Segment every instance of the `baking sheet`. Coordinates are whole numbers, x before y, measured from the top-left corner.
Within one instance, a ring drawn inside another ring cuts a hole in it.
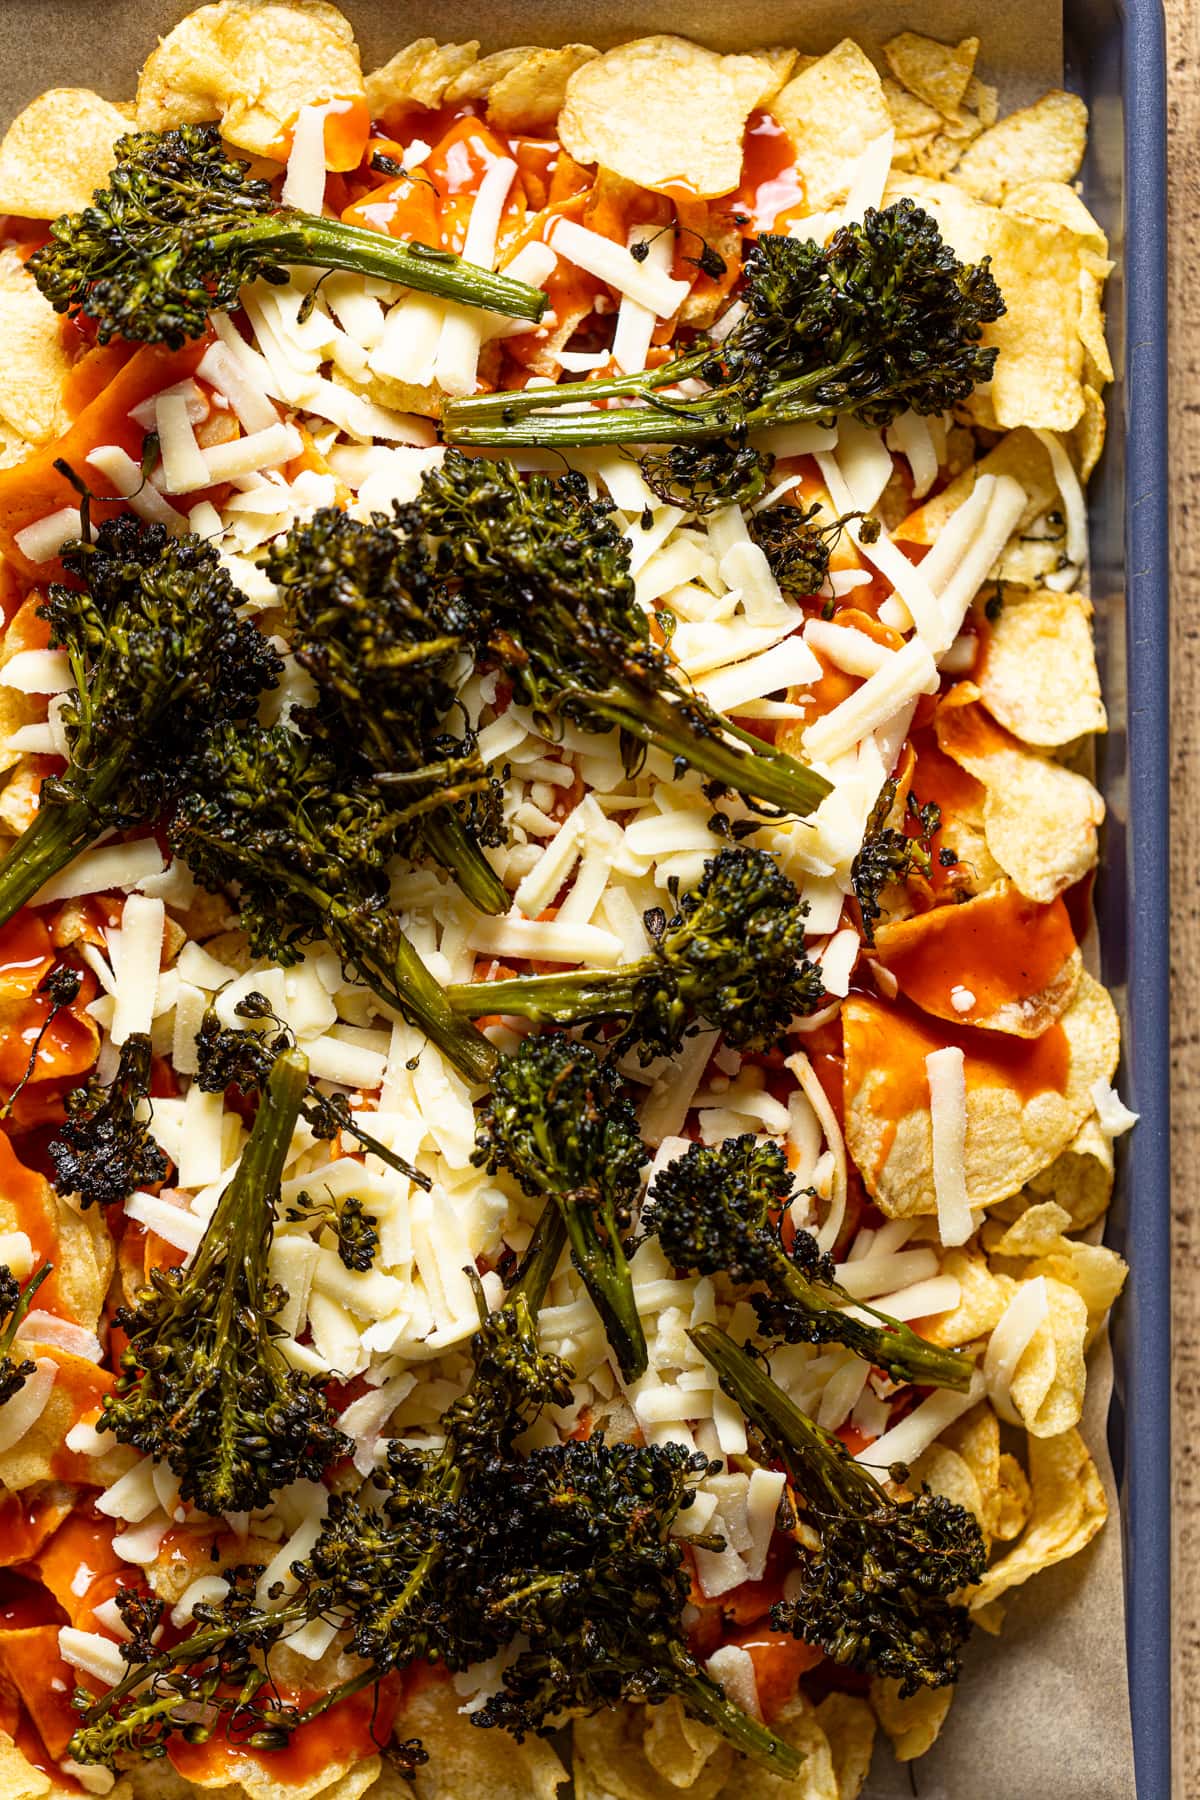
[[[881,1737],[865,1800],[1041,1800],[1136,1800],[1125,1646],[1120,1520],[1105,1427],[1112,1384],[1112,1357],[1105,1341],[1093,1350],[1083,1432],[1103,1477],[1111,1511],[1107,1527],[1083,1554],[1042,1574],[1011,1596],[1003,1636],[994,1641],[977,1632],[967,1654],[963,1680],[939,1744],[915,1765],[897,1766]],[[920,29],[952,42],[973,32],[981,37],[980,73],[999,87],[1003,110],[1019,105],[1063,79],[1062,0],[908,0],[807,0],[754,0],[734,10],[713,0],[693,0],[685,16],[652,0],[606,0],[602,8],[581,0],[492,0],[440,0],[435,10],[408,0],[343,0],[369,69],[416,36],[434,34],[443,40],[481,39],[485,50],[516,43],[592,42],[601,47],[651,30],[683,31],[722,50],[782,42],[819,52],[849,33],[870,50],[898,29]],[[0,110],[6,119],[46,86],[90,85],[116,100],[132,96],[137,70],[155,39],[188,10],[187,0],[65,0],[0,0],[0,42],[5,81]],[[1109,692],[1110,708],[1124,698]]]

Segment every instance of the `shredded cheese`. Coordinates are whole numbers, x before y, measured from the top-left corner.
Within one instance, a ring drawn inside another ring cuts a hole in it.
[[[964,1054],[959,1046],[946,1046],[926,1055],[925,1062],[930,1094],[933,1175],[940,1241],[948,1248],[964,1244],[976,1228],[968,1200],[965,1167],[967,1117]]]
[[[669,318],[677,311],[688,291],[688,282],[675,280],[648,260],[638,263],[629,250],[594,232],[567,219],[559,219],[547,241],[558,255],[654,313],[657,318]]]
[[[1039,1276],[1021,1282],[991,1334],[984,1359],[983,1374],[988,1397],[999,1416],[1009,1424],[1018,1425],[1022,1422],[1011,1397],[1011,1382],[1023,1355],[1035,1333],[1049,1316],[1049,1303],[1044,1276]]]
[[[805,729],[804,748],[810,759],[826,763],[854,748],[861,740],[886,723],[904,706],[922,694],[937,692],[938,670],[928,647],[917,637],[889,655],[889,660],[848,697]]]

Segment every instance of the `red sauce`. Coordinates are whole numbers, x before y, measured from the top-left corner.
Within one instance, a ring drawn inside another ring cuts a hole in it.
[[[929,1107],[929,1092],[925,1058],[931,1051],[955,1044],[964,1051],[966,1091],[994,1085],[1011,1089],[1024,1104],[1043,1091],[1066,1092],[1070,1069],[1070,1046],[1061,1024],[1054,1023],[1036,1039],[1022,1039],[931,1019],[901,1001],[887,1002],[858,994],[842,1011],[845,1052],[845,1096],[847,1104],[860,1093],[870,1076],[874,1076],[870,1107],[884,1123],[875,1171],[862,1171],[870,1183],[886,1162],[900,1120]]]
[[[1061,898],[1044,905],[1028,900],[1010,885],[957,905],[952,904],[878,929],[876,943],[877,959],[895,975],[902,995],[925,1011],[954,1023],[970,1024],[990,1018],[1003,1007],[1028,1002],[1053,987],[1077,947],[1067,910]],[[954,1005],[954,994],[964,997],[964,990],[974,998],[965,1011]]]
[[[70,1513],[72,1504],[71,1496],[63,1497],[35,1489],[28,1489],[18,1493],[5,1493],[0,1501],[0,1566],[23,1563],[37,1554]]]
[[[238,1767],[249,1760],[259,1764],[281,1783],[300,1785],[336,1761],[373,1755],[388,1742],[402,1691],[401,1679],[394,1676],[352,1695],[294,1732],[286,1748],[275,1751],[254,1751],[215,1736],[205,1744],[193,1745],[173,1740],[168,1758],[181,1776],[208,1784],[219,1774],[236,1781]],[[285,1694],[285,1699],[301,1708],[322,1697],[316,1690]]]
[[[795,1695],[801,1676],[823,1660],[824,1652],[795,1638],[791,1634],[776,1632],[763,1625],[756,1625],[732,1640],[749,1653],[753,1664],[759,1701],[765,1721],[769,1724]]]
[[[801,216],[805,206],[805,189],[803,179],[795,163],[795,153],[781,126],[766,112],[754,112],[748,122],[744,141],[742,180],[732,199],[732,210],[747,215],[748,223],[743,229],[750,236],[784,231],[790,219]]]

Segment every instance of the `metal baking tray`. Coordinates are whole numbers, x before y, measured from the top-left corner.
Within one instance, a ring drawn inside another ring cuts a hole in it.
[[[1086,98],[1092,116],[1083,195],[1109,235],[1116,263],[1107,299],[1117,381],[1108,393],[1109,441],[1089,490],[1092,572],[1099,659],[1111,728],[1098,747],[1099,780],[1109,808],[1096,901],[1103,977],[1117,998],[1124,1029],[1123,1097],[1142,1116],[1138,1129],[1118,1144],[1118,1178],[1107,1238],[1133,1265],[1114,1323],[1115,1383],[1108,1433],[1122,1509],[1128,1662],[1139,1800],[1166,1800],[1170,1792],[1171,1692],[1170,1605],[1170,1373],[1168,832],[1169,828],[1165,237],[1165,50],[1161,0],[1063,0],[1065,83]],[[8,53],[0,112],[6,120],[45,85],[71,82],[125,92],[151,31],[168,29],[188,8],[188,0],[89,0],[85,30],[76,0],[0,0],[0,42]],[[604,44],[661,26],[662,9],[643,0],[609,0],[600,19],[592,0],[574,0],[570,34]],[[366,53],[395,44],[418,10],[401,0],[347,0]],[[714,0],[697,0],[665,25],[726,49],[745,41],[745,29]],[[790,0],[757,0],[755,42],[812,37],[809,9]],[[443,37],[496,36],[477,0],[443,0],[435,26]],[[921,0],[899,9],[877,0],[860,0],[838,16],[832,38],[863,23],[889,28],[901,9],[908,24],[920,25]],[[562,41],[563,0],[530,0],[520,41]],[[951,0],[964,32],[979,24],[979,0]]]
[[[1064,0],[1065,84],[1082,94],[1091,109],[1091,136],[1083,176],[1083,196],[1108,233],[1117,265],[1109,287],[1108,308],[1117,378],[1108,396],[1110,436],[1089,490],[1092,573],[1100,669],[1111,725],[1099,748],[1099,781],[1109,807],[1097,900],[1103,979],[1115,992],[1125,1032],[1121,1088],[1142,1122],[1119,1148],[1117,1187],[1106,1236],[1131,1262],[1131,1277],[1114,1319],[1115,1384],[1108,1433],[1122,1510],[1129,1679],[1139,1800],[1166,1800],[1171,1790],[1169,951],[1168,577],[1167,573],[1165,63],[1161,0]]]

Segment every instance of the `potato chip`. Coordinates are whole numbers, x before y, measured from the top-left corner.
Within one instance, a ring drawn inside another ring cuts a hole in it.
[[[634,40],[584,63],[569,78],[558,124],[559,141],[576,161],[604,167],[643,187],[665,191],[681,186],[700,199],[728,193],[738,186],[741,174],[743,129],[750,113],[775,97],[791,66],[792,53],[765,52],[723,56],[677,36],[661,35]]]
[[[1031,1510],[1028,1525],[1013,1549],[988,1569],[971,1599],[971,1611],[989,1604],[1042,1569],[1078,1553],[1106,1523],[1108,1505],[1097,1470],[1078,1432],[1071,1428],[1056,1437],[1028,1439]]]
[[[279,160],[287,159],[291,128],[303,107],[329,99],[366,100],[358,52],[350,23],[330,0],[218,0],[186,16],[159,44],[143,67],[137,90],[137,121],[140,127],[154,130],[219,118],[223,135],[237,148]],[[332,168],[354,167],[361,155],[362,141],[351,142],[348,132],[344,156],[327,153]]]
[[[449,1680],[434,1680],[409,1697],[396,1727],[396,1737],[419,1736],[428,1754],[428,1761],[417,1768],[411,1787],[416,1800],[447,1800],[448,1796],[487,1795],[489,1800],[553,1800],[568,1775],[552,1746],[544,1739],[529,1736],[522,1745],[502,1730],[481,1731],[459,1713],[460,1698]]]
[[[1099,388],[1113,380],[1114,371],[1105,333],[1105,317],[1102,304],[1103,277],[1085,266],[1079,272],[1080,299],[1079,336],[1084,348],[1088,371],[1092,378],[1092,385]]]
[[[996,87],[982,81],[973,75],[967,87],[965,102],[978,116],[983,126],[988,127],[995,123],[998,116],[998,91]]]
[[[1077,1424],[1081,1415],[1086,1381],[1084,1353],[1088,1324],[1087,1308],[1080,1294],[1062,1282],[1046,1279],[1044,1285],[1049,1315],[1033,1334],[1009,1382],[1009,1393],[1018,1414],[1033,1437],[1054,1437]]]
[[[576,70],[597,57],[598,52],[589,45],[570,44],[556,49],[538,49],[530,52],[517,64],[502,74],[487,91],[487,114],[489,121],[502,130],[546,130],[553,126],[564,103],[569,80]]]
[[[64,401],[63,385],[70,363],[63,346],[54,309],[40,293],[15,249],[0,250],[0,338],[6,350],[0,369],[0,417],[31,444],[41,445],[62,434],[71,421]]]
[[[439,44],[435,38],[426,37],[416,40],[398,52],[381,68],[367,75],[365,85],[367,99],[373,117],[385,119],[415,109],[433,109],[440,105],[444,98],[474,97],[488,90],[484,88],[461,87],[492,58],[477,63],[479,44],[476,39],[463,44]],[[526,57],[530,51],[500,52],[504,56]]]
[[[34,696],[21,693],[18,689],[0,688],[0,775],[20,764],[25,753],[19,750],[11,750],[5,747],[9,738],[24,726],[35,721],[42,715],[44,703]]]
[[[80,210],[89,203],[95,190],[103,186],[114,161],[113,147],[117,139],[132,129],[128,114],[88,89],[54,88],[41,94],[15,118],[0,144],[0,212],[33,219],[53,219],[64,213]]]
[[[938,746],[985,786],[984,829],[990,851],[1021,892],[1031,900],[1048,901],[1071,886],[1093,867],[1097,858],[1097,833],[1104,816],[1104,802],[1088,779],[1022,746],[974,702],[979,690],[964,682],[949,692],[934,717]]]
[[[1064,1230],[1070,1226],[1070,1214],[1055,1202],[1051,1201],[1028,1207],[1011,1226],[987,1246],[991,1254],[1007,1257],[1029,1257],[1047,1254],[1059,1248]]]
[[[651,1763],[645,1749],[653,1708],[624,1706],[574,1721],[572,1729],[576,1800],[678,1800],[680,1785]],[[726,1781],[739,1765],[731,1747],[723,1740],[717,1744],[687,1791],[690,1800],[713,1800],[724,1791]],[[666,1736],[655,1742],[661,1761]],[[681,1755],[679,1770],[686,1765]],[[690,1751],[685,1758],[690,1766]]]
[[[362,1800],[362,1796],[374,1788],[383,1767],[379,1755],[360,1760],[356,1752],[296,1780],[284,1782],[270,1764],[250,1755],[238,1760],[238,1788],[247,1800]],[[203,1778],[195,1778],[204,1786]]]
[[[1101,696],[1091,626],[1092,604],[1078,594],[1041,589],[1026,591],[1006,587],[974,677],[985,705],[996,720],[1021,741],[1037,748],[1058,748],[1085,734],[1106,730],[1107,717]]]
[[[8,1732],[0,1731],[0,1791],[7,1800],[44,1800],[52,1788],[49,1776],[29,1763]]]
[[[1007,213],[1060,224],[1075,234],[1084,246],[1100,259],[1107,260],[1109,251],[1108,240],[1104,231],[1073,187],[1066,182],[1054,180],[1030,180],[1008,190],[1001,209]]]
[[[926,1055],[952,1041],[964,1049],[966,1084],[966,1184],[971,1206],[986,1206],[1013,1193],[1061,1153],[1092,1108],[1091,1085],[1098,1078],[1112,1079],[1119,1048],[1119,1028],[1112,1002],[1105,990],[1084,972],[1068,1010],[1039,1039],[1027,1040],[951,1027],[909,1009],[856,993],[843,1005],[845,1134],[847,1147],[872,1198],[890,1218],[936,1212]]]
[[[37,811],[42,778],[40,767],[23,760],[13,771],[0,792],[0,825],[18,836],[30,825]]]
[[[956,45],[949,45],[917,33],[905,31],[883,43],[883,54],[896,80],[945,119],[958,120],[962,103],[972,76],[979,47],[978,37],[967,37]]]
[[[867,146],[891,129],[892,119],[877,70],[856,43],[844,38],[835,48],[793,78],[773,100],[770,111],[790,139],[804,184],[807,208],[811,212],[823,211],[847,194],[855,162]]]
[[[1015,216],[973,198],[960,187],[916,175],[894,173],[884,196],[888,201],[907,194],[935,217],[944,236],[963,260],[974,264],[987,255],[1007,308],[1005,315],[984,329],[984,342],[1000,350],[993,379],[966,403],[971,417],[980,425],[1000,429],[1022,425],[1069,432],[1082,416],[1083,347],[1079,335],[1079,271],[1092,252],[1074,231],[1054,222]]]
[[[1085,381],[1084,392],[1085,413],[1072,433],[1072,443],[1082,483],[1087,482],[1100,458],[1106,441],[1107,419],[1105,406],[1097,389]]]
[[[916,170],[918,151],[929,144],[942,129],[943,121],[939,112],[912,94],[891,78],[884,76],[882,83],[883,93],[896,135],[893,159],[894,166]]]
[[[645,1708],[643,1751],[652,1769],[675,1787],[691,1790],[722,1742],[720,1735],[702,1721],[692,1718],[684,1709],[678,1697],[672,1696],[662,1704]]]
[[[1079,1242],[1064,1239],[1058,1248],[1030,1263],[1027,1270],[1030,1277],[1043,1275],[1076,1291],[1087,1309],[1088,1319],[1085,1348],[1089,1347],[1123,1288],[1129,1267],[1118,1253],[1104,1245]]]
[[[970,1466],[962,1456],[942,1443],[934,1442],[912,1465],[909,1485],[916,1490],[926,1487],[935,1494],[941,1495],[970,1511],[985,1530],[987,1509],[978,1480]]]
[[[985,1400],[955,1422],[942,1433],[939,1443],[959,1456],[970,1470],[979,1493],[982,1507],[980,1522],[988,1538],[997,1536],[1002,1506],[1001,1485],[1002,1481],[999,1421],[990,1404]]]
[[[953,181],[982,200],[1001,202],[1011,189],[1036,181],[1070,182],[1078,172],[1086,146],[1088,118],[1087,107],[1078,96],[1053,89],[1032,105],[1010,114],[989,128],[969,147],[954,170]]]
[[[1066,1009],[1078,983],[1083,961],[1062,899],[1043,905],[1027,900],[1011,883],[1002,882],[985,894],[958,904],[937,907],[904,920],[889,920],[876,928],[874,954],[896,979],[901,996],[926,1012],[947,1021],[1028,1038],[1038,1038]]]
[[[1013,1291],[1013,1284],[1009,1278],[992,1272],[983,1256],[971,1250],[958,1248],[947,1251],[942,1257],[941,1272],[959,1281],[961,1292],[958,1304],[950,1311],[932,1316],[922,1321],[921,1334],[926,1340],[944,1348],[958,1348],[977,1341],[991,1331],[1007,1307]]]
[[[755,1768],[753,1780],[754,1800],[840,1800],[839,1787],[830,1746],[818,1720],[816,1710],[803,1694],[798,1693],[771,1719],[772,1729],[803,1756],[802,1767],[794,1780]],[[735,1768],[728,1782],[720,1791],[719,1800],[746,1800],[745,1764]]]
[[[1071,1218],[1071,1230],[1081,1230],[1102,1216],[1110,1203],[1114,1177],[1114,1165],[1111,1142],[1104,1136],[1094,1115],[1086,1119],[1071,1143],[1050,1167],[1030,1179],[1027,1191],[1031,1199],[1051,1197],[1067,1210]]]
[[[837,1786],[838,1800],[859,1800],[870,1770],[877,1722],[868,1704],[857,1696],[833,1691],[816,1708],[816,1718],[829,1744]]]
[[[14,1445],[0,1453],[0,1486],[13,1494],[52,1480],[84,1479],[105,1486],[126,1472],[136,1458],[131,1451],[109,1439],[111,1446],[102,1456],[84,1458],[64,1449],[64,1437],[83,1416],[96,1413],[113,1380],[90,1361],[54,1346],[36,1346],[34,1357],[55,1364],[55,1380],[41,1413]]]
[[[902,1699],[899,1694],[899,1681],[872,1679],[869,1691],[870,1702],[880,1725],[889,1739],[896,1759],[902,1762],[912,1761],[924,1755],[937,1739],[949,1710],[955,1691],[952,1686],[933,1689],[921,1687],[916,1694]]]
[[[1012,1454],[1005,1452],[999,1457],[999,1480],[998,1501],[993,1536],[1002,1541],[1011,1541],[1024,1529],[1032,1510],[1032,1494],[1028,1478],[1022,1466]]]

